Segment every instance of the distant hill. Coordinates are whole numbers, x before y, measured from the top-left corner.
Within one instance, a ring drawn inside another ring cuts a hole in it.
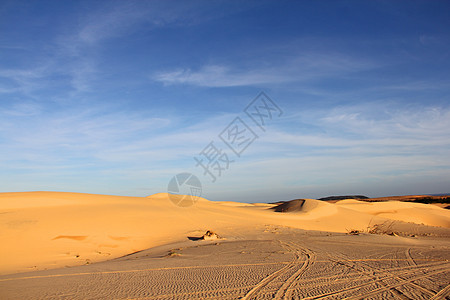
[[[409,195],[407,196],[397,196],[383,197],[364,199],[363,201],[373,202],[394,201],[412,202],[421,203],[450,203],[450,196],[443,196],[421,195]]]
[[[344,196],[330,196],[322,198],[320,198],[317,200],[328,201],[342,200],[349,199],[356,199],[360,200],[369,199],[368,197],[361,195],[346,195]]]
[[[450,196],[446,194],[440,194],[438,195],[418,195],[396,196],[381,197],[373,198],[369,198],[365,196],[361,195],[355,195],[335,196],[331,196],[318,199],[323,201],[336,202],[341,200],[350,199],[356,199],[361,201],[370,202],[376,202],[395,201],[410,202],[430,204],[434,204],[439,203],[445,206],[441,206],[448,209],[449,206],[443,204],[450,204]]]
[[[330,196],[317,199],[318,200],[325,201],[333,203],[337,202],[341,200],[350,199],[354,199],[367,202],[378,202],[393,201],[410,202],[430,204],[435,204],[446,209],[450,209],[450,196],[446,194],[441,194],[439,195],[415,195],[397,196],[393,196],[372,198],[362,195],[352,195],[334,196]],[[292,201],[278,201],[269,203],[270,204],[281,205]]]

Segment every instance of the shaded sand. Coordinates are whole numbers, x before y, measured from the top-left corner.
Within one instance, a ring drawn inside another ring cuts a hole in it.
[[[450,227],[450,211],[435,206],[415,203],[393,202],[366,203],[353,200],[341,201],[336,204],[310,199],[306,199],[291,212],[281,213],[269,208],[277,206],[271,205],[225,202],[212,202],[200,197],[193,207],[186,208],[175,206],[165,193],[153,195],[146,198],[53,192],[29,192],[25,193],[0,193],[0,274],[12,273],[80,265],[107,260],[145,249],[182,240],[195,231],[203,234],[208,230],[235,237],[245,236],[246,232],[257,226],[266,224],[311,230],[318,230],[344,233],[352,229],[364,230],[371,225],[391,220],[399,220],[437,226]]]
[[[275,207],[271,208],[276,212],[296,212],[301,211],[303,210],[303,206],[305,202],[305,200],[303,199],[296,199],[294,200],[288,201],[275,206]]]

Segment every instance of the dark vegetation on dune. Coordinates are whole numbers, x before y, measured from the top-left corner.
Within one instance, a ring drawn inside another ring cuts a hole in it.
[[[448,196],[436,196],[422,195],[418,195],[416,196],[398,196],[386,197],[376,198],[362,199],[362,201],[373,202],[395,201],[410,202],[418,203],[431,204],[437,203],[450,204],[450,197]]]
[[[441,203],[450,204],[450,197],[425,197],[423,198],[419,198],[414,201],[415,202],[428,204],[435,203]]]
[[[344,196],[332,196],[321,198],[317,199],[319,200],[326,201],[340,200],[351,199],[370,199],[366,196],[360,195],[346,195]]]
[[[319,198],[318,200],[327,201],[336,201],[348,199],[356,199],[361,201],[372,202],[396,201],[411,202],[428,204],[439,203],[450,204],[450,196],[434,196],[424,195],[402,196],[381,197],[379,198],[369,198],[365,196],[359,195],[347,195],[345,196],[332,196],[323,198]]]

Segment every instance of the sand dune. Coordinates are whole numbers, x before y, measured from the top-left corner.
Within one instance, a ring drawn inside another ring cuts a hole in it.
[[[437,206],[418,203],[393,201],[383,202],[367,202],[355,200],[344,200],[336,203],[338,206],[373,215],[389,219],[420,224],[450,228],[450,212]]]
[[[310,230],[319,230],[331,232],[346,232],[350,229],[365,229],[371,224],[382,223],[388,220],[396,220],[419,223],[436,226],[450,227],[450,211],[440,208],[423,204],[394,202],[380,203],[362,203],[358,201],[341,201],[334,204],[308,198],[292,212],[279,213],[273,210],[276,205],[227,202],[212,202],[200,197],[194,206],[187,208],[176,206],[170,201],[167,194],[162,193],[146,197],[128,197],[58,192],[30,192],[26,193],[0,193],[0,273],[4,274],[88,264],[107,260],[145,249],[184,240],[194,232],[204,234],[207,230],[211,230],[224,237],[245,238],[248,232],[257,227],[273,225]]]

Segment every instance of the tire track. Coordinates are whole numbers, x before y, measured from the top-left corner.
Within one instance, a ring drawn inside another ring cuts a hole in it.
[[[405,254],[410,265],[417,265],[413,258],[412,259],[411,252],[411,248],[407,248],[409,249],[406,249]]]
[[[413,282],[410,282],[406,284],[408,284],[414,287],[415,288],[420,290],[426,294],[430,295],[428,296],[433,296],[434,292],[418,284]],[[416,263],[410,254],[411,248],[409,248],[405,250],[405,256],[406,254],[408,264],[412,267],[417,267]],[[362,264],[363,264],[370,269],[387,274],[396,275],[391,272],[392,268],[388,270],[375,267],[371,266],[367,264],[361,263]],[[403,292],[399,290],[395,289],[394,290],[400,294],[403,294]],[[399,279],[404,280],[406,279],[400,276],[399,275]],[[396,260],[399,261],[401,260]]]
[[[348,269],[352,269],[355,271],[342,275],[342,274],[330,276],[315,277],[312,279],[302,279],[299,281],[304,282],[308,285],[308,286],[313,284],[314,285],[316,284],[317,280],[330,279],[334,279],[335,282],[341,281],[347,279],[345,278],[338,279],[339,277],[346,276],[352,277],[362,273],[361,272],[361,271],[354,268],[350,268]],[[375,268],[377,272],[382,273],[387,273],[392,275],[392,272],[399,271],[415,271],[419,269],[412,269],[415,267],[411,266],[409,266],[405,267],[391,268],[389,271],[382,269]],[[438,266],[442,264],[442,262],[437,262],[439,263],[434,263],[424,264],[419,267],[425,268],[428,267]],[[350,262],[354,262],[356,260],[347,260]],[[326,262],[324,261],[315,261],[318,262]],[[312,283],[307,283],[310,282]]]
[[[431,276],[435,273],[445,272],[447,263],[440,262],[425,264],[418,266],[410,254],[410,249],[407,249],[405,253],[407,252],[409,256],[405,259],[390,259],[386,261],[407,261],[410,266],[404,267],[391,268],[390,270],[374,267],[364,262],[364,259],[358,260],[349,260],[344,258],[331,256],[329,260],[345,266],[355,271],[351,277],[347,273],[347,277],[335,280],[334,283],[339,282],[344,282],[359,274],[370,279],[370,282],[348,288],[327,294],[305,299],[313,299],[326,297],[352,290],[357,290],[363,287],[377,282],[385,286],[380,288],[380,292],[392,290],[400,297],[405,297],[402,291],[395,288],[401,286],[410,285],[428,295],[432,297],[436,293],[429,290],[413,282],[413,281]],[[297,285],[302,281],[301,278],[307,269],[311,266],[315,259],[315,254],[311,251],[298,245],[291,243],[290,248],[294,247],[300,249],[301,253],[296,255],[299,257],[303,253],[307,258],[301,267],[283,283],[280,289],[269,292],[258,292],[265,286],[289,270],[292,266],[283,269],[283,273],[278,273],[272,276],[253,289],[253,293],[249,297],[244,299],[248,299],[259,294],[268,294],[277,291],[273,299],[292,299],[292,293]],[[307,287],[317,286],[317,279],[329,279],[328,275],[323,277],[315,278],[311,284],[302,285],[303,288]],[[437,269],[436,272],[417,276],[412,279],[403,277],[417,274],[417,272],[429,272]],[[402,283],[393,285],[384,281],[389,280],[400,280]],[[370,261],[377,261],[377,259],[369,260]],[[401,273],[392,273],[396,271]]]
[[[126,298],[119,298],[115,299],[139,300],[156,299],[154,298],[163,299],[161,298],[175,299],[183,297],[188,297],[192,299],[192,296],[197,296],[201,294],[211,294],[211,295],[207,297],[210,298],[214,299],[215,298],[217,293],[222,292],[232,292],[242,290],[246,288],[250,288],[252,286],[239,286],[241,287],[223,288],[208,290],[204,290],[192,292],[174,293],[161,294],[149,296],[140,297]]]
[[[378,273],[392,275],[396,276],[397,275],[391,272],[394,270],[398,271],[400,270],[404,270],[408,268],[413,268],[418,266],[409,254],[410,249],[409,247],[406,251],[410,257],[406,259],[410,265],[407,267],[395,268],[383,269],[372,266],[368,264],[363,260],[358,261],[354,260],[342,259],[348,263],[350,268],[354,269],[359,272],[363,273],[363,274],[371,279],[378,279],[370,273],[372,272],[373,274]],[[409,282],[408,284],[414,287],[431,296],[435,294],[434,292],[428,289],[424,288],[424,287],[413,282]],[[423,265],[418,268],[415,268],[414,271],[422,269]],[[403,294],[403,292],[395,289],[398,294]],[[404,280],[406,279],[398,275],[398,279]],[[402,261],[400,260],[394,259],[391,261]],[[439,266],[442,264],[432,264]],[[388,285],[382,282],[381,283],[387,286]]]
[[[340,290],[305,298],[303,299],[320,299],[328,297],[336,296],[343,293],[358,290],[366,286],[376,283],[380,283],[387,279],[401,280],[401,283],[393,284],[388,284],[384,287],[376,289],[370,293],[364,293],[364,297],[374,294],[374,295],[384,291],[386,291],[396,287],[401,286],[414,281],[444,272],[448,272],[448,262],[444,265],[440,266],[436,266],[432,268],[418,268],[408,271],[404,271],[399,274],[385,276],[382,278],[375,279],[368,282],[351,287],[345,288]],[[415,275],[413,278],[405,279],[400,279],[400,276],[406,276],[409,275]],[[429,271],[425,274],[417,275],[416,276],[417,271]],[[361,299],[362,294],[357,297],[352,299]]]
[[[365,269],[368,267],[368,266],[359,262],[358,263],[344,259],[342,260],[343,259],[334,262],[338,264],[342,265],[351,269],[355,271],[354,273],[354,277],[358,280],[362,280],[362,277],[368,278],[365,281],[369,280],[370,284],[377,281],[376,280],[380,278],[376,276],[375,277],[375,272],[371,271],[369,271],[374,269],[372,268],[368,268],[369,270]],[[333,283],[341,282],[344,284],[349,281],[353,282],[355,280],[350,276],[345,277],[340,279],[341,280],[337,280]],[[387,284],[382,281],[378,281],[382,284],[386,286]],[[380,273],[386,273],[391,274],[389,273],[384,271],[384,270]],[[358,274],[360,275],[358,278]],[[401,294],[400,291],[399,294]],[[365,285],[364,283],[363,286]]]
[[[426,294],[430,295],[428,296],[433,296],[434,294],[434,292],[418,284],[413,282],[410,282],[406,284],[408,284],[414,287],[415,288],[420,290]],[[405,255],[408,263],[411,267],[417,267],[417,264],[411,255],[411,248],[407,248],[405,251]],[[391,274],[393,273],[388,270],[382,270],[386,273]],[[404,294],[402,292],[396,289],[394,290],[398,292],[402,294]],[[404,280],[406,279],[402,277],[398,277],[402,280]],[[374,269],[378,269],[379,271],[379,267]]]
[[[412,299],[406,296],[400,291],[395,289],[398,287],[406,284],[410,281],[413,281],[429,277],[447,271],[445,267],[442,268],[435,268],[438,269],[431,273],[423,274],[416,275],[417,272],[418,271],[428,271],[428,269],[415,269],[402,272],[402,276],[411,275],[415,275],[413,278],[403,279],[401,283],[389,284],[385,283],[385,286],[380,288],[380,291],[376,290],[376,293],[380,293],[386,290],[394,289],[397,297]],[[382,282],[385,280],[397,280],[396,275],[392,275],[367,282],[366,280],[365,283],[325,294],[318,295],[307,297],[303,296],[299,296],[300,299],[319,299],[336,296],[337,295],[346,292],[350,292],[353,290],[358,290],[364,287],[378,282]],[[307,284],[302,284],[302,288],[307,291],[311,288],[317,288],[326,287],[331,290],[329,282],[321,283],[313,282],[320,278],[328,278],[328,275],[323,277],[316,277],[307,281],[311,282]],[[448,286],[437,295],[432,291],[432,296],[436,295],[436,298],[429,298],[432,299],[444,299],[440,296],[450,294],[450,286]],[[349,280],[354,280],[353,276],[348,277],[333,281],[333,284],[344,284],[349,282]],[[278,290],[275,289],[268,291],[263,293],[259,293],[258,296],[265,295],[274,295],[272,294]],[[365,299],[367,294],[356,296],[356,299]],[[299,284],[307,280],[300,280],[298,283]],[[361,281],[363,280],[360,276],[358,279]],[[353,275],[359,274],[360,273],[354,273]],[[349,299],[342,296],[341,298]],[[293,298],[287,298],[292,300]]]
[[[252,298],[257,296],[260,290],[268,284],[273,281],[278,277],[297,265],[301,262],[301,253],[294,248],[292,248],[289,244],[285,244],[280,241],[280,242],[284,247],[288,249],[289,252],[294,253],[295,257],[289,264],[282,268],[274,272],[262,280],[257,284],[242,298],[240,299],[245,300],[252,299]]]
[[[431,296],[430,300],[445,299],[450,296],[450,284],[448,284],[445,288],[441,290],[432,297]]]
[[[376,295],[382,292],[387,291],[394,288],[405,285],[407,283],[412,282],[419,279],[426,278],[430,277],[430,276],[438,274],[444,272],[446,272],[446,270],[440,270],[432,272],[431,272],[427,274],[420,276],[415,277],[411,279],[402,280],[402,282],[391,285],[387,287],[379,288],[369,293],[366,293],[362,295],[357,296],[353,296],[347,299],[361,299],[361,296],[368,297]]]
[[[103,271],[86,272],[78,273],[57,274],[43,275],[30,276],[22,277],[0,278],[0,282],[20,280],[37,279],[47,278],[68,277],[96,275],[117,274],[156,271],[178,270],[201,269],[207,269],[212,268],[227,267],[231,268],[235,267],[252,266],[272,265],[279,264],[285,264],[288,266],[293,262],[286,262],[274,262],[238,264],[211,265],[201,266],[191,266],[169,267],[156,268],[140,269],[127,269],[123,270]]]
[[[430,296],[434,296],[434,292],[414,282],[410,282],[409,284],[414,287],[421,290],[423,292],[424,292]],[[417,266],[417,265],[416,261],[412,258],[411,252],[411,248],[407,248],[405,251],[405,254],[408,262],[410,266]]]
[[[280,288],[275,295],[273,299],[292,299],[291,296],[293,290],[302,276],[305,272],[314,262],[315,258],[315,254],[310,250],[302,247],[296,244],[293,245],[300,248],[306,257],[304,264],[292,275],[285,282]]]

